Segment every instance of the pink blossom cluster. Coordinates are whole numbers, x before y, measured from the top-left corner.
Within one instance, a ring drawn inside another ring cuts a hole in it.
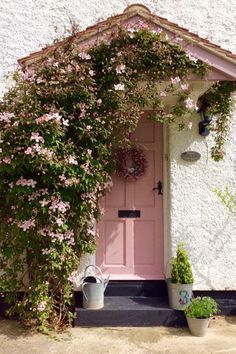
[[[62,226],[64,224],[64,220],[63,222],[62,218],[56,218],[56,221],[55,219],[57,226],[58,224],[58,227]]]
[[[30,195],[28,196],[28,200],[31,201],[35,200],[40,197],[46,195],[48,195],[48,189],[39,189],[39,190],[34,192]]]
[[[115,90],[118,91],[123,91],[125,89],[125,85],[121,83],[117,84],[115,84],[114,87]]]
[[[53,250],[51,249],[45,248],[47,249],[42,249],[42,253],[43,255],[47,255],[51,253],[52,253]]]
[[[80,52],[82,53],[79,53],[79,57],[84,60],[90,60],[91,58],[91,57],[88,53],[84,52]]]
[[[198,60],[191,52],[187,52],[186,54],[188,58],[192,61],[196,63]]]
[[[102,99],[97,99],[97,106],[100,106],[102,103]]]
[[[46,301],[41,301],[37,307],[37,310],[40,312],[44,311],[46,307],[47,303]]]
[[[39,117],[35,120],[37,124],[42,124],[42,123],[51,121],[55,122],[60,125],[67,126],[69,126],[69,120],[64,118],[57,112],[51,112],[46,114],[45,114]]]
[[[22,72],[22,78],[25,80],[30,81],[28,82],[33,82],[34,81],[36,76],[33,70],[32,69],[28,69],[24,72]]]
[[[71,155],[69,155],[67,159],[67,161],[69,164],[78,165],[78,162],[75,156]]]
[[[195,110],[193,109],[197,110],[198,108],[194,102],[190,97],[189,97],[185,99],[184,104],[185,102],[185,107],[190,110]]]
[[[96,75],[95,74],[95,71],[90,69],[89,71],[89,75],[92,76]]]
[[[19,121],[15,121],[12,125],[12,127],[18,127],[19,125]]]
[[[3,162],[6,164],[11,164],[12,160],[10,157],[5,157],[2,159],[2,163]]]
[[[88,229],[87,232],[88,236],[90,236],[95,237],[96,235],[96,231],[93,229],[95,228],[91,229]]]
[[[187,91],[189,88],[189,84],[185,83],[181,84],[180,86],[183,91]]]
[[[164,91],[163,91],[161,92],[160,93],[160,97],[166,97],[167,95],[168,94]]]
[[[83,103],[82,102],[79,106],[80,110],[80,114],[79,117],[82,118],[85,116],[86,110],[86,105]]]
[[[68,242],[66,243],[73,246],[74,244],[75,246],[74,233],[74,232],[69,230],[67,230],[64,234],[64,240]]]
[[[63,214],[67,212],[70,208],[70,206],[69,202],[64,202],[58,198],[57,197],[53,197],[49,209],[50,210],[54,212],[58,211],[62,213]]]
[[[193,125],[194,124],[190,121],[187,126],[189,130],[191,130]]]
[[[89,171],[89,162],[87,162],[85,163],[80,165],[80,166],[87,174]]]
[[[42,83],[46,83],[46,79],[41,77],[38,77],[36,80],[37,85],[38,84]]]
[[[103,186],[105,190],[110,191],[112,189],[113,185],[113,181],[111,179],[104,183],[104,186]]]
[[[0,122],[9,123],[10,123],[12,118],[14,118],[14,114],[9,112],[2,112],[4,113],[0,113]]]
[[[33,132],[31,135],[31,136],[30,140],[32,141],[36,141],[36,143],[40,142],[44,143],[44,138],[41,136],[40,135],[38,132]]]
[[[178,77],[174,77],[176,78],[171,78],[171,83],[173,84],[177,84],[181,82],[181,79]]]
[[[45,147],[46,148],[42,148],[40,152],[40,155],[42,155],[47,159],[45,160],[51,161],[53,159],[54,153],[54,152],[49,149]]]
[[[89,133],[92,129],[92,126],[91,125],[87,125],[86,128],[86,129]]]
[[[23,229],[23,231],[29,230],[30,228],[34,228],[35,226],[35,219],[28,219],[30,220],[21,221],[23,222],[18,222],[17,225],[19,228]]]
[[[72,177],[74,178],[66,178],[64,174],[62,175],[60,175],[59,178],[63,184],[67,187],[67,186],[78,185],[80,183],[80,179],[78,178]]]
[[[117,65],[116,69],[116,73],[119,74],[121,74],[125,72],[126,66],[123,64],[119,64],[121,65]]]
[[[48,226],[38,231],[39,234],[43,236],[47,236],[51,238],[53,243],[54,242],[59,241],[60,243],[64,241],[66,241],[68,245],[73,245],[75,244],[74,237],[74,232],[70,230],[68,230],[65,232],[64,233],[57,231],[52,230],[49,226]],[[49,254],[51,251],[47,249],[45,251],[44,249],[44,254]]]
[[[89,204],[92,209],[96,207],[96,203],[97,199],[95,191],[91,192],[89,192],[81,194],[81,198],[83,202],[83,204]]]
[[[36,154],[44,156],[47,159],[45,160],[51,161],[53,159],[54,153],[54,152],[46,147],[43,147],[37,143],[31,147],[29,147],[23,152],[27,155],[35,156],[34,155]]]
[[[68,278],[69,281],[74,284],[77,284],[79,276],[80,275],[79,270],[74,270],[70,275]]]
[[[13,218],[12,217],[8,217],[7,219],[7,223],[11,224],[12,222],[13,224]]]
[[[21,178],[16,181],[16,185],[19,186],[28,186],[34,188],[36,187],[34,186],[38,183],[32,179],[24,179],[21,175]]]
[[[44,197],[44,199],[39,201],[39,204],[42,206],[40,207],[44,207],[47,206],[50,202],[50,200],[46,200]]]
[[[61,121],[61,117],[62,118],[58,113],[47,113],[49,114],[45,114],[39,117],[35,120],[37,124],[41,124],[45,122],[51,121],[52,120],[58,123],[62,122]]]

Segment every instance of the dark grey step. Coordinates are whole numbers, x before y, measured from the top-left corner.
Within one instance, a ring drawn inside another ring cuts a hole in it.
[[[167,296],[167,288],[166,283],[164,280],[142,281],[114,281],[114,280],[109,282],[107,287],[106,289],[105,296],[133,296],[156,297],[163,297]]]
[[[162,326],[186,326],[186,320],[183,312],[170,309],[169,307],[167,298],[153,297],[136,297],[116,296],[106,297],[105,298],[105,304],[104,308],[97,310],[92,310],[84,309],[80,307],[76,307],[76,316],[74,324],[76,326],[95,326],[114,327],[123,326],[127,327],[134,326],[139,327]]]
[[[236,299],[215,299],[219,305],[221,312],[220,310],[220,315],[231,316],[236,316]]]

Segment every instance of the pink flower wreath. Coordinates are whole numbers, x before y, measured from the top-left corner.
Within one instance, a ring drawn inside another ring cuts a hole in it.
[[[138,147],[134,146],[133,146],[129,148],[120,148],[117,150],[116,159],[116,171],[117,175],[126,179],[127,180],[131,181],[135,181],[137,180],[145,174],[147,167],[147,161],[144,153],[142,149]],[[127,160],[131,160],[132,165],[131,166],[127,166]]]

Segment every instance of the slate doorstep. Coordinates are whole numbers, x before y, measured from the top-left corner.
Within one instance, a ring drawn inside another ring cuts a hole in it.
[[[73,326],[86,326],[90,327],[94,326],[113,327],[117,327],[121,326],[128,327],[134,326],[139,327],[164,326],[169,327],[183,327],[187,326],[185,316],[182,311],[173,310],[169,308],[167,298],[153,297],[143,297],[139,296],[135,297],[123,296],[105,296],[105,304],[104,308],[97,310],[93,310],[83,309],[79,303],[75,308],[76,316]]]

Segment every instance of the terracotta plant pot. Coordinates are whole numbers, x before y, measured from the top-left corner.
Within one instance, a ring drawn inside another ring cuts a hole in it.
[[[193,336],[201,337],[206,335],[209,324],[209,318],[203,319],[187,317],[186,315],[186,317],[190,331]]]

